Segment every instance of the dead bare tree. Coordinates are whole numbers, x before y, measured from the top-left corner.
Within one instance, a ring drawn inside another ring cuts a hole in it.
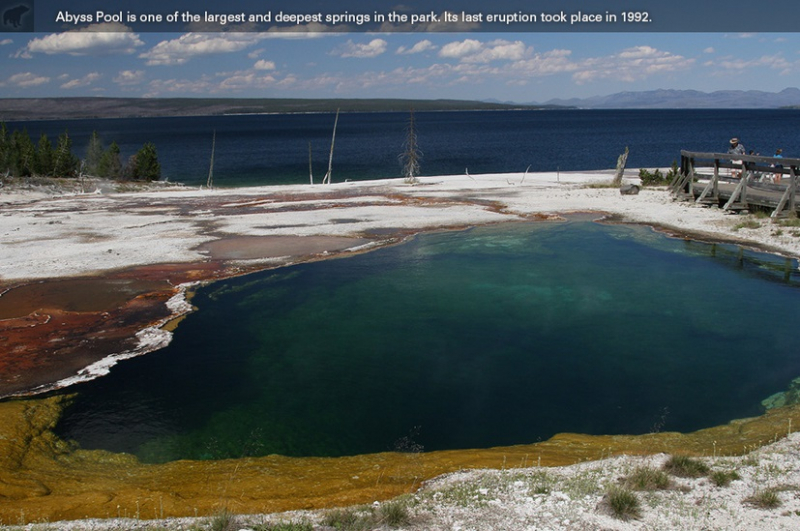
[[[629,150],[626,145],[625,151],[618,158],[615,175],[611,185],[616,186],[621,186],[622,180],[627,160],[629,154]]]
[[[419,182],[417,176],[420,170],[420,161],[422,157],[422,153],[418,146],[414,115],[413,109],[411,109],[407,129],[406,139],[403,145],[404,150],[399,157],[401,164],[403,164],[403,172],[406,184],[415,184]]]
[[[212,150],[210,159],[210,163],[208,176],[206,185],[208,189],[213,189],[213,171],[215,155],[215,145],[216,133],[214,129],[212,139]]]
[[[309,170],[310,184],[312,185],[314,184],[313,179],[312,158],[312,149],[311,142],[308,143],[309,166]]]
[[[327,173],[323,179],[322,184],[331,184],[332,162],[335,140],[337,125],[338,125],[339,109],[337,109],[333,131],[330,151],[329,158],[329,163]]]

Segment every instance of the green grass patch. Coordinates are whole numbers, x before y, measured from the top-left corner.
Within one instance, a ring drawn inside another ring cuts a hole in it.
[[[755,493],[744,500],[744,503],[760,509],[771,509],[779,507],[781,503],[780,497],[775,489],[765,489],[754,492]]]
[[[638,519],[641,515],[641,507],[639,499],[634,492],[624,487],[614,486],[607,491],[603,499],[603,503],[613,517],[622,520]]]
[[[594,189],[601,189],[616,188],[619,186],[610,181],[606,181],[604,182],[598,182],[585,184],[583,188]]]
[[[717,470],[710,473],[709,476],[710,480],[718,487],[726,487],[733,481],[740,479],[740,475],[735,471],[732,470],[724,471]]]
[[[664,465],[663,470],[668,473],[680,477],[695,478],[704,476],[710,473],[710,469],[707,465],[696,459],[685,456],[672,456]]]
[[[396,500],[381,504],[375,512],[374,517],[380,524],[389,526],[390,527],[399,527],[408,523],[409,519],[409,512],[406,503],[400,500]]]
[[[297,523],[293,522],[277,522],[279,523],[263,524],[252,527],[253,531],[313,531],[314,527],[313,524],[306,522],[301,522]]]
[[[735,225],[732,230],[737,231],[743,229],[756,229],[761,227],[761,222],[754,219],[748,219]]]
[[[323,525],[334,528],[340,531],[359,531],[367,529],[369,526],[368,520],[364,513],[353,508],[345,508],[343,509],[335,509],[327,512],[322,520]]]
[[[625,484],[628,488],[639,491],[645,491],[664,490],[669,488],[670,484],[670,480],[667,474],[662,470],[655,469],[651,467],[637,467],[625,480]]]
[[[210,531],[236,531],[240,528],[236,516],[226,509],[224,509],[211,517],[209,521],[209,527]]]
[[[797,217],[797,215],[790,215],[789,216],[775,220],[775,224],[781,227],[787,227],[796,228],[800,227],[800,218]]]
[[[381,504],[376,507],[365,507],[336,509],[326,512],[322,520],[323,525],[342,531],[364,531],[379,528],[393,528],[400,527],[408,523],[409,519],[408,502],[401,498]]]

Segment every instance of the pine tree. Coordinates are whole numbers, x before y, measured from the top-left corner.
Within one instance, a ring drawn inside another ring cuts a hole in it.
[[[97,132],[93,131],[87,148],[84,167],[85,173],[94,176],[100,176],[100,165],[104,154],[104,150],[102,142]]]
[[[72,152],[72,143],[67,130],[59,136],[56,149],[53,175],[56,177],[74,177],[77,173],[79,162]]]
[[[99,177],[111,179],[120,179],[122,172],[122,166],[120,154],[120,149],[116,142],[112,142],[108,149],[103,154],[98,165],[97,174]]]
[[[9,160],[10,162],[11,140],[5,122],[0,122],[0,174],[5,175],[10,173],[10,167]]]
[[[137,154],[135,154],[130,156],[122,168],[120,174],[120,180],[125,181],[135,180],[138,178],[137,167]]]
[[[36,162],[34,168],[35,174],[42,176],[46,176],[51,175],[54,168],[54,152],[52,144],[44,132],[40,137],[37,147],[36,154]]]
[[[12,133],[9,157],[9,164],[12,175],[19,177],[23,177],[32,176],[36,158],[36,149],[26,129],[20,132],[16,130]]]
[[[161,169],[156,149],[154,143],[147,143],[135,154],[135,162],[133,165],[133,179],[149,181],[156,181],[160,179],[161,175]]]

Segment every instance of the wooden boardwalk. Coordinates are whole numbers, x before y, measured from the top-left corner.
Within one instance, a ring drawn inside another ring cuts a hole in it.
[[[797,189],[800,176],[800,158],[782,158],[747,155],[736,155],[736,160],[731,160],[732,155],[725,153],[707,153],[682,151],[680,172],[670,185],[671,192],[678,198],[705,204],[716,204],[726,210],[738,211],[751,209],[755,207],[773,210],[771,216],[775,218],[798,213]]]

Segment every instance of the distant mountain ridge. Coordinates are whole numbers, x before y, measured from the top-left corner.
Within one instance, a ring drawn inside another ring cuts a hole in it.
[[[756,90],[723,90],[709,93],[695,90],[682,90],[664,89],[635,92],[622,92],[604,96],[597,96],[588,98],[554,99],[547,101],[542,105],[598,109],[624,109],[693,108],[774,108],[800,106],[800,89],[791,87],[778,92],[768,92]]]
[[[411,109],[418,111],[483,110],[506,110],[539,108],[531,105],[490,103],[479,101],[446,99],[428,100],[400,99],[298,99],[276,98],[126,98],[104,97],[71,97],[67,98],[0,98],[0,121],[56,119],[113,118],[180,116],[201,116],[235,114],[284,113],[332,113],[338,110],[345,112],[407,112]]]

